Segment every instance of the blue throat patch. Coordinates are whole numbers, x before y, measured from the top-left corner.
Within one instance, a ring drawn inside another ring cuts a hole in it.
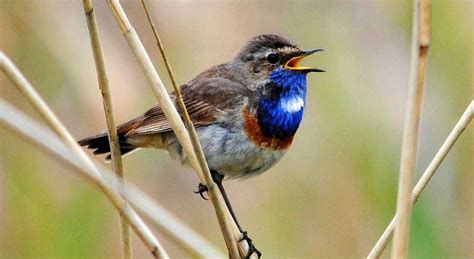
[[[306,101],[306,73],[295,72],[284,68],[273,71],[269,78],[272,85],[272,93],[270,97],[264,97],[260,100],[257,115],[258,121],[264,136],[275,138],[285,138],[292,137],[296,132],[301,122]]]

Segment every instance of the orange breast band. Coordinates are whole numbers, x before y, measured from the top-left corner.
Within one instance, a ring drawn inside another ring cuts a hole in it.
[[[291,144],[293,140],[293,136],[285,137],[286,138],[267,137],[263,135],[261,128],[255,115],[251,114],[247,105],[243,110],[244,126],[244,130],[247,135],[251,140],[255,144],[260,147],[265,148],[276,150],[280,150],[287,149]]]

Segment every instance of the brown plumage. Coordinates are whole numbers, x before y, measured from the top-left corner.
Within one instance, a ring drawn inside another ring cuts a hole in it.
[[[182,97],[194,126],[198,127],[212,124],[217,122],[219,118],[225,118],[235,107],[235,102],[240,102],[241,98],[235,99],[249,90],[239,84],[234,83],[224,77],[216,78],[216,71],[225,71],[229,68],[225,65],[219,65],[214,68],[204,72],[188,83],[180,87]],[[171,126],[169,122],[166,118],[159,104],[157,104],[140,116],[125,123],[118,126],[117,129],[122,156],[137,148],[146,147],[152,139],[145,137],[162,133],[172,132]],[[109,153],[110,149],[108,141],[108,135],[106,129],[104,131],[96,135],[78,141],[79,144],[93,150],[95,155]],[[174,103],[177,100],[174,92],[169,95]],[[139,142],[131,143],[129,140],[135,137],[139,137]],[[105,159],[110,160],[110,155]]]

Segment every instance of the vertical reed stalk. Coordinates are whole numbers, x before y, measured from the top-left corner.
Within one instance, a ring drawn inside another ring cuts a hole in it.
[[[103,177],[82,148],[77,143],[73,137],[46,103],[18,69],[7,56],[0,52],[0,70],[2,70],[23,96],[28,100],[33,107],[45,121],[54,132],[55,132],[68,148],[71,153],[80,160],[83,166],[90,174],[89,176],[100,180]],[[159,242],[136,212],[118,195],[116,195],[116,191],[104,185],[98,185],[100,188],[118,210],[122,213],[132,226],[134,230],[150,251],[156,258],[168,258],[168,255]]]
[[[231,219],[230,214],[227,209],[222,197],[215,186],[207,166],[205,158],[202,151],[195,152],[201,149],[199,141],[193,145],[189,135],[180,117],[147,53],[136,32],[130,22],[118,0],[108,0],[109,5],[113,13],[120,28],[128,42],[154,93],[157,98],[166,117],[170,122],[171,126],[191,164],[200,179],[208,188],[208,194],[212,201],[219,224],[227,247],[231,258],[240,258],[237,244],[240,234],[236,226]]]
[[[93,53],[97,74],[99,86],[103,100],[103,106],[107,123],[108,136],[111,153],[112,168],[116,175],[117,175],[119,187],[124,190],[125,185],[124,178],[121,154],[114,116],[110,90],[105,65],[105,60],[100,41],[99,31],[91,0],[83,0],[83,5],[88,27],[91,45]],[[132,249],[131,230],[129,225],[122,215],[120,217],[120,223],[122,247],[122,257],[128,259],[132,259]]]
[[[474,101],[472,101],[445,141],[442,145],[429,165],[415,186],[411,195],[411,203],[414,204],[417,200],[440,165],[457,140],[470,123],[474,117]],[[397,213],[395,215],[375,245],[370,252],[367,258],[372,259],[379,258],[388,244],[392,236],[397,220]]]
[[[408,250],[410,226],[412,207],[411,197],[414,172],[416,164],[420,124],[424,94],[426,72],[427,54],[430,41],[430,5],[429,0],[414,0],[414,6],[411,65],[407,107],[405,118],[405,124],[402,147],[398,190],[397,201],[397,210],[398,220],[395,229],[393,246],[392,247],[392,258],[407,258],[408,254]]]

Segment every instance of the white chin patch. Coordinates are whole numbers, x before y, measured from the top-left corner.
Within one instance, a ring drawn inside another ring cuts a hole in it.
[[[300,111],[304,106],[304,102],[303,98],[299,97],[291,97],[282,99],[280,102],[281,107],[287,112],[293,113],[296,112]]]

